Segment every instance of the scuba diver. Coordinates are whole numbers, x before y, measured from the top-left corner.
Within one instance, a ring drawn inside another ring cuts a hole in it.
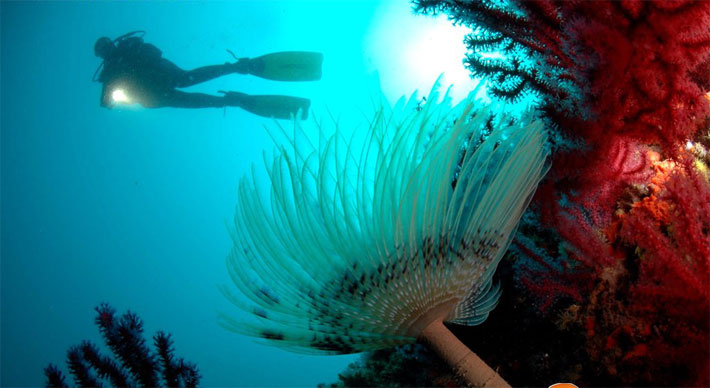
[[[254,75],[261,78],[280,81],[312,81],[321,79],[322,54],[315,52],[281,52],[264,55],[256,58],[236,58],[236,62],[201,67],[187,71],[182,69],[170,61],[162,57],[162,53],[156,46],[143,42],[144,31],[135,31],[113,39],[102,37],[97,40],[94,47],[95,55],[104,60],[94,74],[94,80],[103,83],[100,106],[110,108],[119,103],[137,103],[148,108],[170,107],[187,108],[198,108],[236,106],[259,116],[281,119],[289,119],[300,111],[302,120],[307,118],[310,100],[305,98],[279,95],[252,95],[231,91],[218,91],[222,96],[199,93],[188,93],[176,89],[192,86],[225,75],[233,73]]]

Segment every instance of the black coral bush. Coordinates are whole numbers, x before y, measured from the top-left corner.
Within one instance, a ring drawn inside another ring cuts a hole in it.
[[[84,387],[101,387],[105,384],[114,387],[196,387],[201,376],[196,365],[174,356],[173,342],[170,335],[160,330],[153,338],[154,352],[149,348],[143,336],[143,323],[137,315],[129,311],[118,317],[114,308],[105,303],[95,308],[97,315],[95,319],[106,344],[113,354],[114,358],[100,354],[98,347],[89,341],[85,341],[69,349],[67,355],[67,366],[77,386]],[[57,366],[51,364],[45,368],[46,387],[68,387],[64,376]]]

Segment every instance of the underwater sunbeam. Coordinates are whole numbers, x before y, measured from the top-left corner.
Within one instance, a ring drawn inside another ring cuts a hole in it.
[[[444,74],[443,83],[454,86],[450,94],[454,101],[462,100],[476,85],[463,63],[466,53],[464,38],[471,30],[464,26],[455,26],[443,16],[436,17],[412,14],[406,2],[384,2],[372,23],[368,37],[373,56],[371,60],[373,68],[388,83],[382,85],[384,93],[390,98],[395,99],[402,95],[409,93],[414,89],[427,90],[431,84],[440,74]]]

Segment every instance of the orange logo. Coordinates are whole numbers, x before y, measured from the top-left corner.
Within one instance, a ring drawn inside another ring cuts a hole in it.
[[[548,388],[580,388],[575,385],[576,384],[568,383],[557,383],[552,385]]]

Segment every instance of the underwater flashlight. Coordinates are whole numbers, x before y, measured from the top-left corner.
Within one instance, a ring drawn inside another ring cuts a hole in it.
[[[115,88],[117,89],[114,89],[111,95],[112,96],[112,100],[117,103],[130,103],[130,100],[123,89],[119,88]]]

